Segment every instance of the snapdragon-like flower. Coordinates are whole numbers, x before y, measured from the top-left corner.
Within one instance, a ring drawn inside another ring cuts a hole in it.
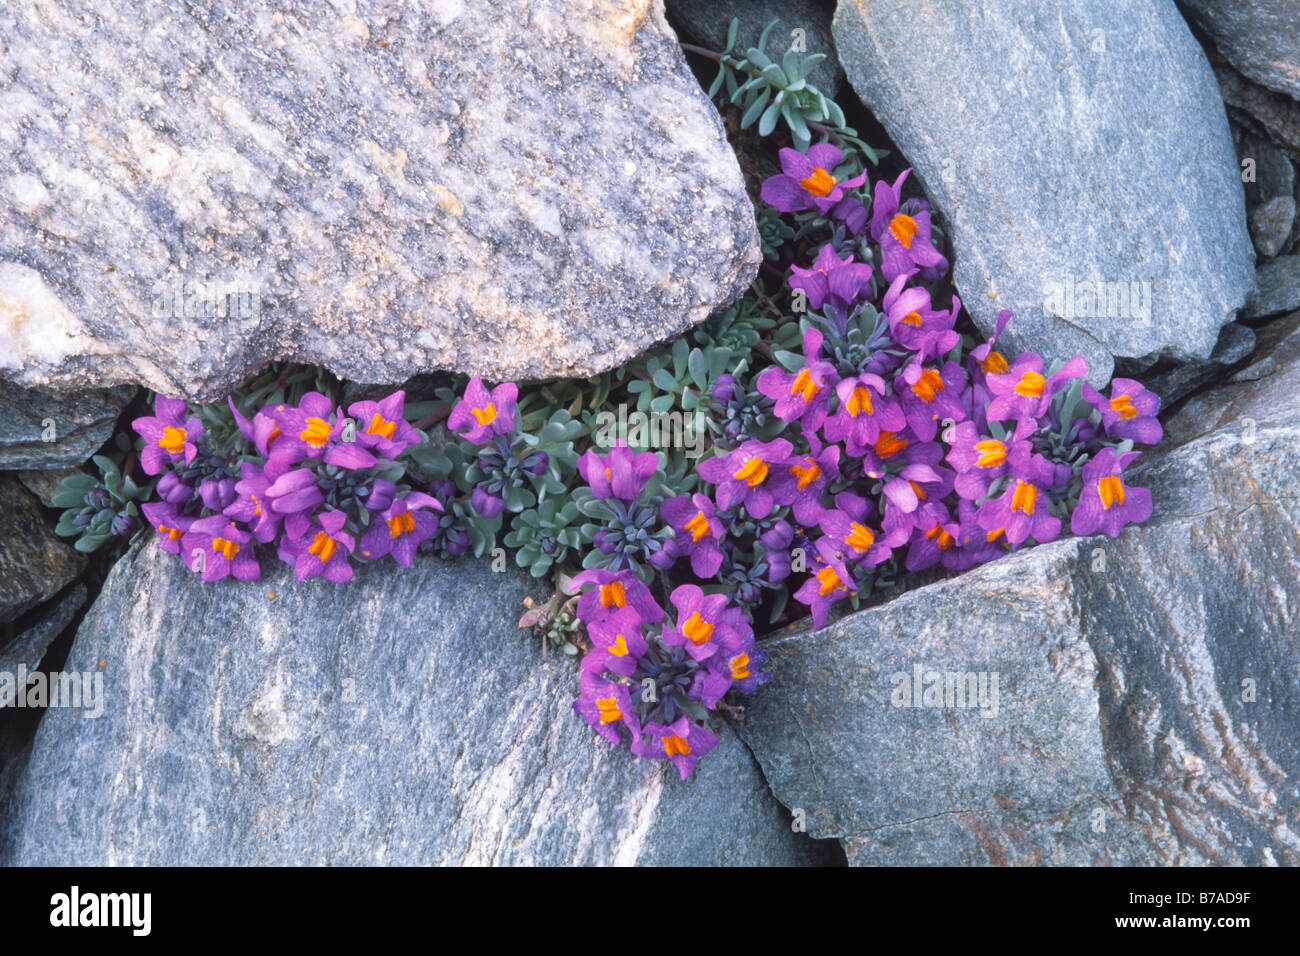
[[[682,715],[670,725],[648,720],[643,729],[651,740],[639,740],[631,747],[633,754],[652,759],[669,759],[677,768],[681,779],[685,780],[690,776],[699,760],[717,746],[718,738],[710,730],[690,720],[686,715]]]
[[[1041,456],[1029,454],[1020,446],[1011,463],[1009,478],[1003,492],[980,505],[978,520],[980,527],[989,532],[1001,531],[1008,544],[1016,548],[1031,536],[1038,543],[1045,543],[1056,539],[1060,534],[1061,522],[1052,512],[1048,492],[1055,483],[1055,468]]]
[[[1126,378],[1114,378],[1111,383],[1111,396],[1108,400],[1088,384],[1082,386],[1082,397],[1099,410],[1105,432],[1108,437],[1151,445],[1158,443],[1163,436],[1163,430],[1157,418],[1161,403],[1159,396],[1148,390],[1137,381]]]
[[[716,499],[719,507],[728,510],[742,503],[750,515],[756,518],[766,517],[774,507],[774,497],[766,484],[772,467],[787,463],[792,451],[792,444],[784,439],[776,439],[770,442],[748,441],[724,456],[708,459],[696,468],[703,479],[717,486]]]
[[[866,182],[865,172],[846,180],[837,180],[833,171],[844,160],[841,150],[830,144],[818,144],[811,147],[806,154],[785,147],[778,152],[783,173],[768,178],[761,187],[761,198],[785,214],[810,209],[821,215],[833,215],[836,208],[847,199],[846,190],[854,189]],[[848,214],[849,206],[840,207]]]
[[[670,599],[677,611],[677,627],[663,626],[662,642],[668,646],[683,646],[688,654],[696,660],[704,660],[719,652],[724,653],[741,647],[743,634],[749,629],[744,613],[738,608],[729,606],[726,594],[705,595],[697,585],[685,584],[673,590]]]
[[[403,497],[393,500],[389,507],[378,514],[361,539],[361,554],[370,561],[389,554],[401,567],[411,567],[419,545],[433,536],[438,530],[439,520],[436,513],[444,510],[442,504],[431,496],[420,492],[410,492]]]
[[[872,268],[869,264],[855,262],[851,255],[841,260],[831,244],[824,245],[810,270],[796,265],[792,266],[789,284],[792,289],[805,291],[809,307],[814,310],[821,309],[829,298],[840,309],[848,310],[870,287]]]
[[[175,506],[166,502],[150,502],[142,505],[142,510],[147,520],[156,530],[160,547],[168,553],[178,556],[181,552],[181,540],[185,532],[189,530],[195,519],[179,513]]]
[[[495,436],[509,434],[513,429],[518,390],[513,382],[502,383],[489,392],[479,377],[474,377],[468,382],[463,399],[455,405],[448,419],[448,427],[473,444],[481,445],[491,440]]]
[[[1077,354],[1059,369],[1047,376],[1043,375],[1043,359],[1035,353],[1022,353],[1004,373],[987,375],[987,385],[994,398],[988,405],[986,414],[989,421],[1003,421],[1011,419],[1037,419],[1043,417],[1056,394],[1067,386],[1071,380],[1086,376],[1088,369],[1086,360]]]
[[[667,499],[660,505],[660,515],[676,532],[674,540],[677,554],[689,556],[692,572],[701,579],[710,579],[717,573],[723,558],[719,545],[725,534],[725,529],[716,516],[713,501],[706,495],[696,493],[692,495],[682,495]]]
[[[272,482],[262,469],[251,463],[245,461],[241,466],[241,480],[234,485],[236,499],[222,510],[225,515],[245,525],[260,543],[269,543],[278,535],[285,516],[271,507],[266,493]]]
[[[799,420],[805,433],[814,432],[821,427],[827,416],[830,396],[836,380],[835,369],[832,364],[821,359],[821,347],[824,340],[822,333],[813,328],[804,333],[803,344],[806,363],[797,373],[788,373],[776,365],[764,370],[757,378],[756,383],[760,392],[773,399],[775,415],[785,422]]]
[[[636,500],[659,466],[658,456],[652,452],[636,453],[627,445],[620,444],[615,446],[603,457],[594,450],[589,450],[578,459],[578,471],[590,487],[594,496],[599,499],[616,498],[626,501]]]
[[[336,408],[330,398],[319,392],[307,392],[297,406],[277,406],[272,416],[281,434],[276,441],[268,456],[272,474],[281,474],[291,466],[305,459],[321,459],[340,437],[344,428],[342,410]]]
[[[921,442],[931,442],[935,438],[939,424],[945,420],[951,420],[954,424],[967,418],[964,391],[966,380],[962,367],[956,361],[946,361],[940,369],[928,367],[916,362],[909,364],[894,380],[894,390],[900,401],[908,426]]]
[[[142,468],[147,475],[159,475],[166,466],[192,462],[198,453],[198,442],[203,438],[203,426],[197,417],[186,417],[187,406],[184,400],[167,398],[158,394],[154,403],[155,415],[136,418],[131,426],[146,442],[140,458]]]
[[[1031,449],[1028,438],[1035,426],[1032,419],[1022,419],[1014,432],[998,437],[980,433],[973,422],[960,422],[951,429],[951,447],[948,453],[948,461],[956,470],[955,489],[961,497],[974,500],[986,496],[990,483],[1006,474],[1010,466],[1008,462],[1014,453],[1027,454]]]
[[[364,447],[374,449],[385,458],[395,459],[409,446],[419,443],[422,439],[420,433],[406,421],[403,414],[404,410],[405,392],[399,389],[378,402],[364,401],[353,403],[348,410],[350,416],[356,420],[356,441]]]
[[[1122,478],[1123,470],[1140,454],[1135,451],[1120,453],[1107,446],[1082,468],[1083,490],[1072,516],[1071,527],[1074,534],[1084,536],[1100,531],[1114,539],[1127,523],[1142,523],[1150,517],[1152,510],[1152,498],[1149,489],[1127,485]]]
[[[929,208],[924,202],[916,201],[910,204],[910,212],[904,212],[901,198],[902,186],[912,169],[906,169],[891,186],[882,179],[876,183],[873,202],[870,235],[880,244],[882,260],[881,271],[886,281],[891,282],[910,270],[920,269],[925,278],[937,278],[947,271],[947,261],[935,247],[932,240]]]
[[[882,377],[873,373],[865,372],[841,380],[836,386],[836,393],[839,399],[839,408],[827,421],[823,433],[828,441],[845,441],[849,455],[862,456],[867,447],[878,441],[882,432],[900,432],[906,427],[906,418],[898,401],[890,394]]]
[[[906,286],[916,271],[910,270],[893,279],[881,303],[888,320],[891,334],[900,345],[917,353],[922,360],[936,358],[951,351],[960,342],[960,337],[953,327],[961,307],[961,300],[954,295],[951,308],[946,312],[933,308],[930,293],[920,286]]]
[[[355,538],[345,530],[347,515],[341,511],[327,511],[318,515],[300,537],[283,537],[280,542],[279,555],[282,560],[293,566],[298,582],[319,575],[334,583],[346,583],[352,579],[354,572],[349,559],[356,546]]]
[[[576,613],[588,625],[615,614],[620,608],[631,607],[645,624],[659,623],[664,617],[664,610],[655,600],[648,587],[632,572],[628,570],[613,572],[603,569],[590,569],[575,575],[571,582],[573,587],[581,590]]]
[[[818,570],[793,594],[796,600],[809,606],[815,629],[819,629],[825,625],[831,605],[856,593],[856,585],[853,576],[846,566],[842,552],[834,540],[823,536],[816,541],[817,557],[816,563]]]
[[[226,516],[215,515],[195,520],[181,536],[181,555],[191,569],[200,573],[204,581],[217,581],[229,576],[245,581],[257,580],[260,576],[260,567],[253,552],[251,534],[235,526]]]
[[[769,483],[776,504],[790,506],[797,521],[804,525],[813,525],[819,522],[825,510],[821,503],[824,490],[832,480],[839,476],[840,448],[834,444],[824,445],[813,436],[809,436],[810,454],[793,456],[789,461],[776,468]]]
[[[625,727],[630,731],[632,742],[638,741],[641,736],[641,727],[631,695],[632,691],[640,692],[640,687],[631,687],[629,682],[622,681],[614,682],[584,668],[580,685],[580,697],[572,703],[573,708],[588,724],[591,728],[615,745],[621,744],[621,728]]]

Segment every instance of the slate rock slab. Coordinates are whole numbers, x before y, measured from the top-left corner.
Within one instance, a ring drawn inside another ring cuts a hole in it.
[[[1300,0],[1182,0],[1182,4],[1211,36],[1222,53],[1244,74],[1262,85],[1300,99]]]
[[[86,557],[53,533],[51,523],[41,511],[37,501],[13,475],[0,475],[0,624],[10,621],[59,592],[85,568]]]
[[[1170,447],[1145,461],[1132,482],[1152,488],[1157,511],[1149,523],[1128,529],[1118,538],[1067,539],[1034,548],[842,619],[821,632],[792,634],[770,642],[772,681],[747,709],[739,728],[783,804],[805,810],[812,835],[842,839],[851,864],[1300,864],[1300,630],[1295,613],[1300,604],[1300,406],[1300,333],[1291,332],[1258,359],[1253,376],[1191,398],[1170,424]],[[898,675],[920,667],[923,684],[935,675],[1000,675],[996,714],[978,697],[919,698],[894,698]]]
[[[133,388],[94,389],[57,393],[0,382],[0,469],[54,469],[78,466],[89,459],[111,435],[117,419],[134,393]]]
[[[8,158],[0,178],[0,376],[26,384],[66,388],[133,382],[197,400],[212,399],[273,358],[320,364],[357,382],[396,383],[419,371],[449,369],[497,378],[593,375],[690,326],[745,288],[760,259],[753,209],[718,115],[684,62],[676,37],[653,0],[511,0],[488,5],[455,0],[253,3],[217,8],[128,0],[109,9],[80,0],[38,6],[8,5],[0,13],[0,151]]]
[[[1244,318],[1255,318],[1284,313],[1300,308],[1300,253],[1277,258],[1262,264],[1256,272],[1256,287],[1249,296],[1242,313]]]
[[[1251,287],[1253,253],[1246,228],[1240,174],[1213,71],[1175,6],[1165,0],[1141,0],[1120,5],[1101,0],[1046,5],[1030,0],[977,4],[948,0],[918,5],[904,0],[843,0],[833,22],[835,40],[850,83],[878,118],[945,219],[955,252],[954,278],[964,303],[982,329],[991,330],[1001,308],[1016,310],[1009,341],[1059,360],[1079,351],[1089,359],[1094,382],[1108,379],[1113,357],[1205,359]]]
[[[283,564],[258,582],[205,584],[149,541],[116,564],[76,637],[64,670],[80,673],[104,663],[105,713],[89,720],[68,709],[47,711],[7,809],[0,809],[0,863],[13,864],[779,864],[821,862],[826,848],[791,830],[791,818],[775,803],[748,751],[726,727],[720,745],[685,783],[664,763],[639,762],[593,735],[570,709],[578,674],[572,659],[542,661],[538,643],[515,627],[522,597],[537,585],[521,572],[492,573],[487,563],[419,559],[412,570],[369,565],[346,587],[315,580],[298,585]]]

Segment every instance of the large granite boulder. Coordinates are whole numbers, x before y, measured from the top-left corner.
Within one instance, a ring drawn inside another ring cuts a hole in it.
[[[1211,36],[1221,52],[1244,74],[1260,84],[1300,99],[1300,0],[1182,0],[1182,4]]]
[[[697,322],[748,285],[760,260],[753,210],[717,113],[686,66],[658,0],[511,0],[483,5],[454,0],[252,3],[211,8],[132,0],[107,8],[82,0],[0,8],[0,154],[0,375],[30,386],[82,387],[136,381],[165,393],[210,400],[274,357],[319,364],[353,380],[389,384],[434,367],[499,378],[592,375]]]
[[[852,863],[1147,865],[1300,863],[1300,627],[1300,501],[1295,490],[1300,471],[1300,335],[1293,321],[1233,382],[1192,398],[1169,424],[1169,449],[1153,453],[1132,480],[1152,489],[1156,511],[1148,524],[1127,528],[1119,538],[1068,539],[1034,548],[842,619],[818,633],[793,633],[770,642],[772,681],[747,709],[739,728],[783,804],[803,812],[813,836],[841,838]]]
[[[91,720],[71,708],[47,711],[7,808],[0,808],[0,864],[798,864],[823,861],[826,848],[793,831],[791,818],[775,803],[748,751],[725,726],[720,745],[685,783],[667,763],[640,762],[596,737],[570,708],[578,673],[572,658],[542,660],[539,642],[515,627],[523,596],[537,585],[521,572],[492,573],[489,562],[418,560],[413,570],[368,565],[349,586],[334,586],[318,578],[301,584],[279,563],[258,582],[205,584],[149,540],[120,559],[80,628],[63,670],[103,673],[103,714]]]
[[[944,217],[955,249],[954,277],[963,301],[983,330],[992,330],[999,309],[1016,310],[1009,341],[1058,360],[1079,351],[1089,359],[1095,382],[1110,378],[1113,358],[1194,360],[1207,358],[1251,287],[1253,254],[1244,216],[1242,184],[1219,91],[1209,64],[1176,8],[1166,0],[1137,0],[1122,5],[1100,0],[1046,5],[1030,0],[973,4],[958,0],[919,4],[898,0],[842,0],[834,18],[834,36],[848,79],[891,136]]]
[[[13,475],[0,475],[0,626],[17,618],[23,613],[55,595],[82,571],[87,558],[64,540],[55,535],[36,498]]]

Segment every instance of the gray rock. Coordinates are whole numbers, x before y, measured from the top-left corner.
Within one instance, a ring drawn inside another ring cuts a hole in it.
[[[21,667],[28,675],[37,669],[53,641],[71,624],[77,613],[86,602],[88,594],[84,584],[75,584],[65,595],[53,602],[51,607],[7,644],[0,643],[0,674],[17,675]],[[0,709],[10,706],[16,695],[16,688],[0,685]]]
[[[1248,319],[1288,312],[1300,308],[1300,254],[1277,258],[1262,264],[1256,271],[1256,288],[1248,298],[1241,316]]]
[[[1252,211],[1249,218],[1250,230],[1257,251],[1261,257],[1267,259],[1277,255],[1284,248],[1291,233],[1297,210],[1296,202],[1293,196],[1287,195],[1272,198],[1263,202]]]
[[[0,375],[24,384],[68,388],[136,381],[163,392],[208,400],[275,357],[320,364],[352,380],[389,384],[435,367],[500,378],[589,374],[606,369],[700,320],[749,284],[760,259],[754,215],[719,117],[690,71],[657,1],[504,0],[490,5],[451,0],[326,4],[258,0],[218,11],[151,0],[128,0],[107,11],[87,0],[62,0],[49,8],[7,5],[0,13],[6,53],[0,68],[0,151],[8,158],[0,182]]]
[[[85,566],[86,557],[54,534],[51,524],[41,512],[36,500],[12,475],[0,475],[0,624],[10,621],[54,595],[78,575]]]
[[[279,563],[257,583],[206,585],[148,541],[118,562],[80,628],[64,670],[76,673],[105,664],[105,713],[92,721],[68,709],[47,711],[7,810],[0,810],[0,861],[5,863],[230,864],[801,864],[822,860],[826,849],[798,833],[770,795],[753,759],[731,731],[685,783],[664,763],[639,762],[595,736],[570,709],[578,674],[572,659],[542,661],[538,642],[515,627],[522,597],[537,585],[521,572],[493,574],[485,562],[444,563],[421,557],[412,570],[370,565],[348,586],[334,587],[318,578],[299,585]]]
[[[1152,489],[1157,511],[1147,524],[1127,529],[1119,538],[1068,539],[1028,550],[842,619],[817,634],[797,633],[768,643],[773,680],[747,709],[739,731],[759,759],[779,801],[805,810],[813,835],[841,837],[851,863],[1147,865],[1300,863],[1300,697],[1300,635],[1294,619],[1300,596],[1300,404],[1300,334],[1293,332],[1270,350],[1273,372],[1191,398],[1170,424],[1171,446],[1150,455],[1132,481]],[[942,673],[1000,675],[996,717],[954,699],[947,706],[893,707],[891,676],[914,668]]]
[[[1211,36],[1221,52],[1244,74],[1262,85],[1300,99],[1300,0],[1182,0],[1182,4]]]
[[[1188,363],[1178,363],[1159,371],[1126,373],[1127,377],[1136,377],[1149,389],[1159,395],[1162,401],[1162,407],[1167,408],[1176,401],[1223,377],[1229,368],[1249,356],[1256,345],[1256,336],[1251,328],[1235,323],[1223,326],[1217,345],[1207,360]]]
[[[1251,128],[1270,136],[1290,149],[1293,155],[1300,156],[1300,102],[1281,94],[1275,93],[1244,78],[1223,60],[1215,58],[1212,62],[1224,101],[1234,118]]]
[[[15,473],[21,483],[40,500],[45,507],[54,508],[53,499],[57,493],[63,480],[82,473],[80,469],[74,468],[52,470],[29,470],[19,471]]]
[[[1008,341],[1058,360],[1079,351],[1089,359],[1094,382],[1110,377],[1113,357],[1205,359],[1251,287],[1252,250],[1246,228],[1241,181],[1221,100],[1206,58],[1174,6],[1164,0],[1140,0],[1120,6],[1101,0],[1049,6],[1030,0],[974,5],[955,0],[917,5],[899,0],[846,0],[837,7],[833,34],[849,81],[882,123],[947,221],[955,253],[954,277],[964,303],[986,332],[1004,307],[1016,310]]]
[[[791,31],[801,29],[805,32],[802,38],[806,54],[825,53],[828,57],[809,75],[809,80],[828,96],[835,96],[843,82],[844,72],[838,60],[831,31],[832,6],[813,0],[664,0],[667,12],[690,42],[717,51],[724,49],[730,23],[733,18],[739,21],[735,49],[740,52],[756,44],[763,30],[774,20],[779,21],[769,34],[766,51],[776,61],[796,42],[797,35]]]
[[[82,464],[111,436],[116,420],[135,392],[132,388],[92,389],[55,394],[42,389],[24,388],[0,381],[0,470],[63,468]]]

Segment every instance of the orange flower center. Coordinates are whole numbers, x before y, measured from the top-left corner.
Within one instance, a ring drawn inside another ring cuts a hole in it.
[[[1006,447],[1003,442],[991,438],[975,443],[975,450],[980,453],[976,465],[987,468],[998,467],[1006,461]]]
[[[385,439],[391,440],[395,432],[397,426],[396,422],[389,421],[385,419],[379,414],[375,412],[367,428],[367,433],[378,435]]]
[[[748,653],[741,653],[729,661],[730,672],[733,680],[741,680],[751,676],[751,672],[749,668],[749,657]]]
[[[497,418],[497,412],[494,403],[490,402],[482,409],[475,408],[471,410],[474,417],[480,426],[485,426],[491,424]]]
[[[616,698],[610,697],[611,698],[597,699],[595,702],[600,714],[600,720],[602,724],[613,722],[622,719],[623,715],[619,706]]]
[[[186,440],[186,431],[182,428],[166,426],[163,435],[159,441],[159,445],[166,451],[172,454],[178,454],[183,451]]]
[[[693,541],[697,542],[703,537],[710,533],[710,529],[708,521],[703,512],[696,512],[698,513],[685,524],[684,528],[691,532]]]
[[[935,540],[938,547],[942,550],[946,550],[952,547],[955,542],[953,536],[943,528],[942,523],[936,522],[934,526],[928,531],[925,534],[928,539]]]
[[[834,188],[837,181],[828,171],[820,167],[815,167],[810,175],[800,181],[800,185],[811,194],[820,198],[826,197]]]
[[[402,534],[412,532],[415,528],[415,524],[413,514],[409,511],[407,511],[389,518],[387,522],[390,532],[390,537],[394,539],[399,538]]]
[[[613,581],[600,587],[600,601],[603,608],[621,608],[627,604],[624,586],[621,581]]]
[[[987,374],[1003,374],[1009,370],[1009,366],[1005,358],[997,351],[991,350],[988,354],[981,362],[981,369]]]
[[[846,409],[851,417],[857,417],[863,410],[868,414],[873,414],[873,406],[869,389],[862,385],[858,385],[854,389],[846,404]]]
[[[619,657],[625,656],[629,653],[624,634],[619,634],[609,648],[609,652],[614,656]]]
[[[1030,370],[1025,372],[1013,390],[1015,394],[1026,397],[1040,397],[1045,387],[1046,381],[1045,377],[1039,373]]]
[[[908,441],[897,436],[895,432],[882,431],[878,439],[873,446],[879,455],[885,459],[889,459],[903,450],[908,446]]]
[[[919,500],[923,501],[927,499],[926,493],[922,485],[915,481],[909,480],[909,483],[915,494]]]
[[[734,474],[735,479],[745,481],[749,487],[756,487],[766,479],[768,472],[768,464],[759,458],[750,458]]]
[[[182,535],[181,529],[175,528],[171,528],[161,525],[159,525],[157,529],[160,535],[166,535],[169,539],[174,541],[179,539]]]
[[[1123,505],[1125,501],[1126,493],[1125,487],[1119,477],[1114,475],[1109,475],[1102,478],[1098,484],[1098,491],[1104,508],[1108,510],[1116,503]]]
[[[924,369],[916,383],[911,386],[913,393],[927,403],[933,402],[937,393],[945,391],[946,386],[939,372],[933,369]]]
[[[663,744],[666,755],[670,757],[678,755],[689,755],[691,751],[688,743],[685,738],[675,734],[663,737]]]
[[[309,553],[318,556],[322,563],[328,563],[337,549],[337,543],[326,532],[322,531],[317,533],[308,549]]]
[[[307,426],[300,434],[300,439],[314,448],[319,448],[326,444],[332,431],[332,427],[328,421],[315,417],[309,417],[307,421]]]
[[[790,389],[791,395],[800,394],[805,402],[810,402],[816,395],[819,389],[813,380],[809,370],[805,367],[797,375]]]
[[[918,232],[918,225],[912,217],[899,213],[894,216],[889,225],[890,232],[906,249],[910,249],[912,243]]]
[[[904,316],[901,320],[902,324],[914,327],[921,327],[924,323],[919,311],[913,311]]]
[[[1027,515],[1033,515],[1039,490],[1032,484],[1018,479],[1013,495],[1011,507],[1013,512],[1021,512]]]
[[[1110,399],[1110,405],[1115,412],[1118,412],[1123,420],[1128,420],[1134,418],[1139,414],[1137,409],[1133,406],[1130,395],[1120,395]]]
[[[826,567],[817,572],[816,577],[819,583],[819,593],[824,596],[831,593],[837,589],[846,589],[842,583],[835,569],[831,567]]]
[[[220,537],[214,537],[212,541],[212,548],[214,552],[220,553],[228,560],[232,560],[240,549],[239,543]]]
[[[871,530],[859,523],[853,522],[851,526],[849,535],[845,539],[847,544],[855,550],[864,553],[870,550],[874,543],[874,535]]]
[[[697,610],[689,617],[682,627],[683,634],[695,644],[699,645],[708,641],[714,630],[714,625],[703,619]]]
[[[808,463],[807,467],[797,464],[792,465],[789,469],[790,474],[795,475],[797,479],[797,487],[801,490],[805,489],[821,475],[822,471],[813,458],[804,458]]]

